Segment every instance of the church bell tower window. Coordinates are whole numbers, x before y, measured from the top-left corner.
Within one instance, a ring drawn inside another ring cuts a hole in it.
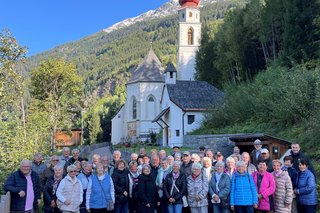
[[[192,28],[189,28],[188,33],[188,45],[193,45],[194,43],[194,41],[192,40],[194,40],[193,36],[194,38],[194,32]]]

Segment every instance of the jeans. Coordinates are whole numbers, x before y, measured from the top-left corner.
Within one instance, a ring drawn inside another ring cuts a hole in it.
[[[114,213],[128,213],[128,201],[122,204],[116,203],[115,202],[114,209]]]
[[[252,205],[248,206],[235,206],[235,212],[238,213],[254,213],[254,210]]]
[[[315,213],[316,211],[317,205],[299,205],[298,208],[298,212],[301,213]]]
[[[228,208],[223,208],[218,204],[213,204],[213,212],[216,213],[230,213],[230,209]]]
[[[181,213],[182,211],[182,204],[170,204],[169,203],[168,208],[169,213]]]

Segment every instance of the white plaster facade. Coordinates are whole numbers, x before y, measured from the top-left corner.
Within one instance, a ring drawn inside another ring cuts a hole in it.
[[[179,19],[178,42],[178,80],[194,80],[195,70],[195,61],[196,53],[200,45],[201,33],[200,10],[196,7],[185,7],[179,10]]]

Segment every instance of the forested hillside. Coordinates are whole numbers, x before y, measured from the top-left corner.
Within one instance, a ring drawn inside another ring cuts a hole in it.
[[[320,8],[319,1],[313,0],[308,1],[298,0],[285,1],[275,0],[257,1],[253,0],[243,8],[237,8],[225,16],[223,23],[207,27],[203,35],[199,52],[197,56],[197,79],[205,80],[223,89],[226,95],[225,104],[212,112],[204,123],[202,128],[194,133],[221,133],[266,132],[293,141],[301,142],[303,147],[315,159],[320,159],[320,150],[312,148],[319,145],[320,109]]]
[[[77,72],[83,78],[84,84],[84,100],[82,112],[82,119],[85,129],[84,135],[86,143],[93,143],[110,140],[111,124],[111,120],[117,111],[125,101],[125,84],[132,72],[151,47],[152,41],[152,47],[164,66],[171,60],[176,64],[178,27],[178,15],[173,15],[168,17],[138,22],[130,26],[107,33],[102,31],[75,42],[62,45],[51,50],[32,57],[28,59],[28,69],[31,70],[38,65],[40,61],[50,58],[61,58],[67,61],[75,64]],[[201,18],[203,26],[210,25],[220,22],[227,12],[234,9],[245,5],[246,0],[228,0],[226,1],[217,1],[216,3],[206,4],[201,10]],[[75,125],[80,126],[81,122],[78,120]]]
[[[110,92],[113,92],[116,84],[124,85],[133,68],[134,69],[151,47],[151,41],[154,50],[164,66],[171,60],[175,63],[177,52],[177,41],[178,19],[177,15],[173,15],[168,17],[140,22],[125,28],[120,29],[109,33],[102,31],[72,43],[65,44],[48,51],[32,57],[28,59],[30,62],[30,69],[36,66],[41,60],[53,57],[63,58],[76,64],[77,71],[85,80],[85,90],[87,95],[99,95],[101,98]],[[201,10],[201,20],[204,25],[217,19],[222,19],[227,10],[244,4],[245,0],[229,0],[205,5]]]

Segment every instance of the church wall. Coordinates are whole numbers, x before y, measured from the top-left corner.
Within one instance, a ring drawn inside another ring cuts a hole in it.
[[[168,142],[168,146],[172,147],[176,145],[179,146],[183,145],[183,132],[182,134],[183,126],[183,121],[182,119],[183,115],[183,111],[176,105],[170,100],[168,93],[166,88],[165,88],[163,96],[162,105],[162,109],[164,109],[168,107],[170,107],[170,111],[167,116],[164,116],[165,120],[165,122],[169,125],[168,132],[168,136],[166,134],[165,130],[164,132],[163,130],[163,142],[165,146],[167,136],[168,137]]]
[[[111,142],[112,144],[116,144],[122,141],[120,140],[125,137],[124,131],[120,131],[124,128],[124,123],[125,107],[123,106],[112,120],[111,122],[112,122],[111,138]]]
[[[187,133],[192,131],[200,127],[204,119],[204,113],[200,112],[187,112],[184,117],[184,134],[186,135]],[[188,124],[188,115],[192,117],[193,115],[194,117],[194,122],[192,124]]]
[[[125,135],[130,137],[133,139],[140,137],[144,138],[152,132],[160,132],[160,127],[156,123],[152,123],[152,121],[160,111],[161,108],[160,103],[160,99],[163,83],[161,82],[138,82],[136,83],[127,85],[127,98],[125,106],[126,108],[125,113],[127,118],[124,123]],[[132,106],[132,97],[135,97],[137,102],[137,112],[136,119],[133,119]],[[148,99],[152,97],[155,103],[148,103]]]

